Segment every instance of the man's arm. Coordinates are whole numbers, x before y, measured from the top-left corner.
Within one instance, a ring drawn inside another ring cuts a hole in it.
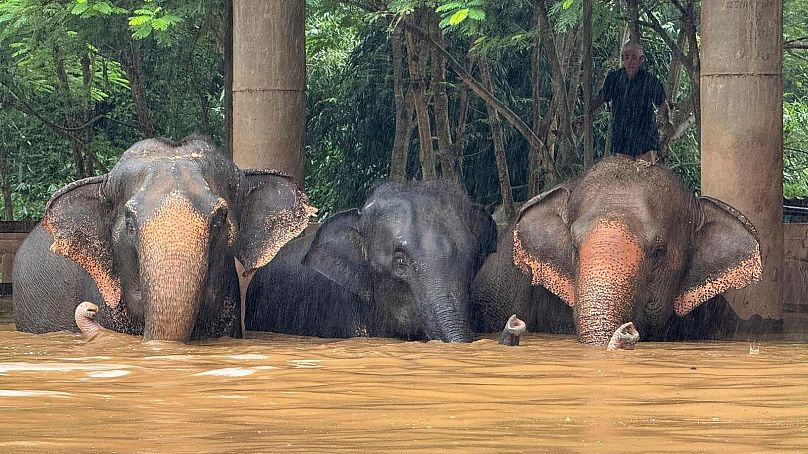
[[[599,93],[592,101],[589,112],[592,119],[597,112],[605,103],[601,95]],[[582,115],[573,120],[573,124],[576,128],[581,126],[584,120],[584,116]]]

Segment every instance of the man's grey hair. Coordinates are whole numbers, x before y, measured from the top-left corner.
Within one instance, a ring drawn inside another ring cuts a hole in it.
[[[621,49],[621,53],[628,48],[631,48],[635,50],[639,56],[643,56],[644,54],[642,46],[637,42],[632,40],[627,40],[623,45]]]

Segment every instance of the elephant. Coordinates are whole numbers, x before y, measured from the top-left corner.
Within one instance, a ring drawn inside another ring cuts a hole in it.
[[[300,335],[339,338],[365,336],[398,338],[408,340],[441,340],[447,342],[471,342],[473,338],[470,323],[468,294],[471,282],[487,255],[495,250],[497,233],[493,220],[485,209],[472,203],[464,191],[454,184],[439,179],[420,182],[385,182],[376,187],[366,199],[361,209],[352,209],[334,214],[322,223],[316,232],[291,241],[282,248],[275,259],[256,273],[247,294],[246,329]]]
[[[235,259],[249,272],[267,263],[287,241],[301,233],[315,210],[292,177],[270,170],[241,170],[205,136],[192,135],[176,143],[166,139],[145,139],[128,148],[108,174],[75,181],[52,194],[42,220],[23,241],[16,255],[13,270],[13,311],[17,330],[35,333],[63,330],[78,331],[73,312],[82,300],[98,303],[97,322],[112,331],[143,336],[144,340],[186,341],[227,335],[238,337],[242,334],[241,296]]]
[[[620,156],[606,157],[585,173],[531,199],[521,208],[517,220],[504,231],[499,247],[508,249],[491,257],[475,281],[471,302],[480,316],[474,322],[478,330],[495,331],[513,311],[526,321],[530,329],[575,333],[583,343],[604,346],[621,325],[631,321],[644,340],[668,340],[680,335],[682,320],[695,313],[700,305],[730,288],[742,288],[759,279],[761,272],[760,246],[755,228],[742,213],[722,201],[708,197],[695,197],[673,172],[661,166]],[[707,312],[696,316],[694,320],[705,320],[711,316]]]

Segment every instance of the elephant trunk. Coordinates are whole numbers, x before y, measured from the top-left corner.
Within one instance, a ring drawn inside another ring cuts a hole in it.
[[[197,319],[201,289],[207,273],[209,233],[207,222],[187,205],[180,200],[169,200],[166,204],[164,214],[156,216],[142,230],[140,271],[143,281],[145,313],[144,340],[165,340],[185,342],[190,339]]]
[[[577,292],[574,309],[579,339],[583,343],[605,346],[617,328],[629,320],[634,303],[639,273],[644,259],[644,254],[635,236],[622,223],[615,221],[601,221],[585,238],[579,247],[579,272]]]
[[[468,309],[467,292],[459,293],[445,289],[429,292],[430,296],[426,297],[427,305],[424,311],[423,304],[421,310],[426,313],[427,323],[427,335],[432,338],[438,338],[445,342],[457,342],[468,343],[473,340]]]

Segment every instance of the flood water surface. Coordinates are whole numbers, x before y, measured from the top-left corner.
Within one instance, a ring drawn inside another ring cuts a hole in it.
[[[222,339],[196,344],[144,343],[138,338],[120,335],[102,336],[87,344],[80,335],[65,333],[34,335],[14,332],[6,325],[0,327],[0,452],[178,452],[209,453],[264,452],[443,452],[448,450],[472,452],[808,452],[808,345],[767,342],[752,344],[741,342],[695,343],[642,343],[633,351],[608,352],[579,344],[574,338],[531,334],[523,336],[521,347],[500,346],[492,335],[469,344],[420,343],[381,339],[332,340],[253,333],[246,339]]]

